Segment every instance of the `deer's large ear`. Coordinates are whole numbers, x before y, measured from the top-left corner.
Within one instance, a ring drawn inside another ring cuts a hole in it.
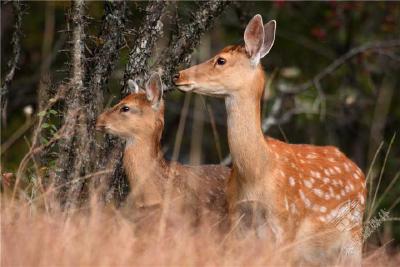
[[[134,93],[135,94],[139,93],[139,89],[140,90],[138,85],[137,82],[131,79],[130,78],[127,82],[128,86],[128,89],[130,93]]]
[[[276,25],[276,21],[274,20],[272,20],[270,21],[264,25],[264,40],[260,53],[260,57],[262,58],[266,55],[268,54],[274,43],[275,39]]]
[[[153,73],[149,79],[146,84],[146,94],[147,98],[151,103],[153,108],[158,108],[160,102],[162,98],[163,92],[162,83],[160,75],[157,73]]]
[[[264,41],[264,28],[262,19],[261,15],[257,14],[250,21],[246,27],[244,34],[245,48],[253,64],[256,65],[259,63],[261,57],[260,54]]]

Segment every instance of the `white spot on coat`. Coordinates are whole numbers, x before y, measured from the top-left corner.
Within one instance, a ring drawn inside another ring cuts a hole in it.
[[[308,180],[304,180],[303,183],[306,187],[311,188],[312,186],[312,182]]]
[[[337,172],[338,173],[340,174],[341,173],[341,169],[339,167],[335,166],[334,167],[334,168]]]
[[[327,212],[327,208],[325,206],[321,206],[320,208],[320,212],[324,213]]]
[[[360,202],[363,206],[365,202],[364,196],[360,194],[359,198],[360,200]]]
[[[314,188],[313,190],[314,194],[315,194],[320,197],[323,197],[324,193],[322,192],[323,191],[317,188]]]
[[[311,206],[311,201],[307,198],[302,190],[299,190],[300,197],[304,203],[307,208],[310,208]]]
[[[291,185],[292,187],[295,186],[295,180],[291,175],[288,180],[289,180],[290,187]]]

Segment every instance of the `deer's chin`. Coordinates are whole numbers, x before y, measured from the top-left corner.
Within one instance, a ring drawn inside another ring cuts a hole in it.
[[[195,93],[207,96],[213,97],[222,98],[228,95],[224,92],[219,90],[208,89],[200,87],[198,88],[194,88],[191,90]]]
[[[121,137],[121,133],[117,131],[115,131],[112,127],[108,126],[104,126],[106,127],[103,127],[103,131],[108,134],[119,137]]]
[[[180,85],[177,85],[177,87],[180,91],[187,92],[191,92],[207,96],[216,97],[225,97],[226,95],[226,94],[218,90],[207,89],[200,86],[196,86],[195,84],[184,84]]]
[[[192,84],[183,84],[179,85],[176,85],[178,89],[184,92],[189,92],[193,91],[194,87]]]

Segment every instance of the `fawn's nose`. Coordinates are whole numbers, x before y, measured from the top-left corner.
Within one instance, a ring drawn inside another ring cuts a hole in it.
[[[180,73],[179,72],[173,75],[173,79],[172,79],[175,84],[180,77]]]

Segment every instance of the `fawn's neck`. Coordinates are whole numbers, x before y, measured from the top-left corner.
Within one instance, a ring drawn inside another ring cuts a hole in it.
[[[260,92],[264,86],[264,79],[260,81],[254,80],[253,84],[249,84],[249,88],[241,95],[238,94],[227,97],[225,101],[227,110],[228,136],[228,140],[234,168],[238,171],[239,177],[241,183],[251,182],[257,180],[260,176],[267,173],[268,163],[268,154],[267,147],[261,127],[260,114],[260,101],[261,96],[255,95],[254,92]]]
[[[135,140],[128,140],[125,148],[124,157],[124,167],[130,182],[133,196],[137,205],[142,206],[147,206],[157,204],[161,202],[164,189],[163,185],[167,176],[168,170],[168,166],[165,161],[161,152],[159,141],[149,140],[138,138],[133,139]]]

